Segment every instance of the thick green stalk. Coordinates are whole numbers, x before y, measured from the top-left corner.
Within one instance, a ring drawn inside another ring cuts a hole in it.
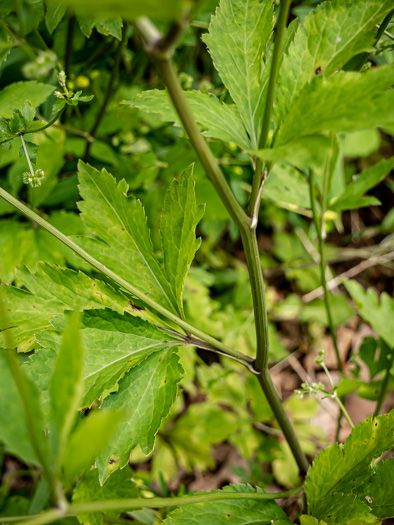
[[[264,501],[270,501],[287,498],[296,494],[302,491],[303,485],[285,492],[274,493],[254,492],[226,492],[197,494],[179,497],[157,498],[140,498],[111,500],[99,501],[69,505],[65,511],[51,510],[42,514],[16,517],[1,518],[2,523],[17,523],[32,525],[46,525],[64,517],[72,517],[77,515],[97,512],[126,511],[142,508],[159,508],[176,507],[193,504],[224,500],[244,500],[246,499]]]
[[[127,39],[128,25],[125,21],[122,30],[122,36],[121,40],[118,45],[115,56],[114,63],[111,74],[106,91],[104,99],[98,113],[95,121],[91,129],[90,133],[90,137],[94,139],[106,110],[108,104],[112,97],[114,93],[114,86],[116,81],[118,77],[120,64],[121,59],[123,50],[127,43]],[[86,161],[89,156],[90,149],[93,141],[88,139],[86,146],[84,157]]]
[[[291,0],[282,0],[280,8],[280,12],[277,27],[269,80],[266,101],[264,111],[261,134],[259,141],[259,149],[263,149],[266,147],[270,126],[276,86],[277,84],[282,56],[282,49]],[[249,214],[252,218],[252,224],[257,227],[257,219],[260,205],[262,185],[270,169],[264,170],[264,164],[262,160],[257,157],[255,171],[253,179],[251,194],[248,206]]]
[[[341,373],[343,373],[343,368],[338,346],[335,329],[333,322],[330,303],[329,302],[329,293],[325,274],[326,270],[326,265],[324,249],[324,241],[321,229],[321,222],[319,219],[316,204],[315,175],[313,171],[310,171],[309,182],[310,200],[314,223],[318,238],[318,249],[320,257],[320,263],[319,261],[321,283],[324,293],[324,302],[329,328],[332,339],[337,360],[338,368]]]
[[[0,196],[10,204],[31,220],[42,227],[90,264],[97,270],[111,279],[123,288],[140,299],[150,307],[188,332],[210,344],[217,349],[222,351],[224,355],[228,355],[237,359],[247,365],[253,363],[254,359],[228,347],[221,342],[199,330],[186,322],[154,301],[147,295],[142,292],[112,271],[89,254],[73,241],[41,217],[11,195],[2,188],[0,188]]]
[[[171,100],[187,134],[207,174],[227,209],[231,217],[239,228],[250,277],[257,339],[257,353],[254,373],[257,372],[260,383],[274,412],[279,424],[292,451],[302,474],[306,472],[308,465],[307,459],[301,449],[294,431],[282,406],[278,395],[272,383],[268,370],[268,353],[269,347],[267,311],[265,301],[264,284],[256,235],[255,227],[237,201],[197,124],[190,109],[176,73],[172,59],[172,49],[162,49],[161,44],[160,34],[149,20],[143,19],[142,28],[139,20],[136,25],[145,40],[147,49],[156,63]]]

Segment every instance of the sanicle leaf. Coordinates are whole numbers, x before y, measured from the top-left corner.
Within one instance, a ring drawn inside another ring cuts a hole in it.
[[[234,107],[220,103],[218,99],[212,95],[205,94],[195,90],[185,91],[185,96],[196,121],[203,129],[203,134],[207,137],[214,138],[228,142],[233,142],[242,148],[247,149],[253,147],[247,134],[243,122]],[[179,118],[174,109],[166,91],[162,90],[149,90],[138,94],[135,98],[130,101],[123,101],[123,104],[138,108],[146,112],[159,114],[162,119],[169,122],[173,122],[177,125],[181,125]]]
[[[194,187],[193,174],[193,168],[191,165],[178,180],[174,179],[171,183],[166,194],[160,228],[164,259],[164,266],[168,280],[175,292],[179,310],[183,315],[183,305],[182,298],[184,281],[196,251],[201,243],[195,237],[195,229],[204,211],[204,207],[197,205]]]
[[[128,186],[124,180],[118,183],[105,169],[100,172],[80,161],[79,168],[80,194],[84,199],[79,205],[83,220],[88,227],[100,239],[82,238],[79,242],[86,250],[103,264],[153,299],[168,310],[177,315],[181,315],[180,283],[168,278],[165,271],[156,258],[153,248],[144,208],[139,200],[127,196]],[[178,227],[185,221],[190,210],[179,208],[180,201],[166,205],[164,223],[167,234],[173,235],[172,229]],[[174,247],[179,251],[180,258],[186,261],[186,269],[190,263],[190,234],[189,232],[184,253],[178,242]],[[202,214],[196,211],[189,225],[196,225]],[[166,247],[166,269],[173,270],[168,262],[170,255]],[[191,181],[190,186],[194,196],[194,189]],[[181,274],[185,275],[185,266]],[[183,201],[182,206],[187,205]],[[173,220],[169,218],[173,214]],[[196,198],[191,195],[190,199]]]
[[[252,148],[257,150],[265,99],[265,95],[268,82],[268,76],[264,74],[265,66],[264,57],[268,43],[271,37],[274,23],[273,10],[273,3],[269,0],[221,0],[219,7],[211,21],[208,33],[204,35],[203,40],[207,44],[215,66],[224,84],[228,89],[233,100],[236,104],[250,138]]]
[[[339,70],[354,56],[364,51],[371,49],[375,38],[374,28],[375,24],[381,22],[385,15],[393,8],[391,0],[333,0],[322,3],[308,15],[299,29],[282,65],[278,87],[277,106],[278,119],[282,120],[304,86],[311,81],[316,74],[330,75]],[[321,99],[326,103],[327,99]]]
[[[100,473],[101,483],[114,471],[126,465],[131,451],[138,443],[145,454],[150,453],[153,447],[155,435],[159,428],[162,419],[167,416],[169,410],[177,394],[177,384],[184,374],[183,369],[179,363],[177,354],[170,349],[153,353],[128,373],[119,384],[119,390],[105,399],[102,408],[121,409],[128,415],[122,427],[111,439],[102,455],[98,458],[97,463]]]
[[[306,484],[306,492],[311,514],[318,518],[325,520],[331,504],[328,498],[337,494],[353,494],[373,473],[370,466],[373,459],[377,458],[385,451],[390,449],[394,444],[394,410],[387,414],[374,418],[370,417],[355,427],[343,446],[336,443],[321,452],[315,459],[308,473]]]

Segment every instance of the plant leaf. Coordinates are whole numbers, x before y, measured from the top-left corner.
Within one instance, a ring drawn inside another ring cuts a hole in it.
[[[178,303],[162,268],[155,257],[146,218],[145,212],[141,202],[133,197],[127,197],[128,184],[123,180],[117,184],[114,178],[104,169],[100,172],[79,161],[79,171],[80,193],[84,200],[78,203],[84,223],[101,240],[95,240],[88,238],[82,238],[78,241],[88,252],[113,271],[151,297],[158,303],[174,313],[179,314]]]
[[[68,485],[74,482],[77,477],[83,475],[94,463],[96,459],[103,450],[116,431],[119,431],[119,426],[122,422],[125,416],[124,412],[112,410],[99,410],[94,411],[79,424],[71,436],[66,446],[63,462],[64,482]]]
[[[224,84],[228,89],[233,100],[236,104],[250,138],[252,148],[257,150],[265,100],[265,94],[268,83],[268,76],[264,74],[265,68],[264,57],[268,43],[271,37],[274,23],[273,6],[271,0],[221,0],[220,5],[212,19],[209,28],[209,32],[202,37],[208,47],[215,66]]]
[[[104,390],[111,389],[115,386],[120,377],[140,360],[150,354],[180,344],[176,340],[153,325],[129,314],[121,315],[109,310],[85,311],[82,319],[81,336],[85,357],[83,366],[84,370],[84,394],[78,408],[90,407],[94,401],[100,397]],[[37,336],[39,342],[44,348],[37,351],[27,364],[30,374],[35,380],[42,394],[42,402],[43,410],[47,413],[49,375],[53,369],[57,353],[60,346],[61,337],[58,333],[47,331]],[[62,331],[64,320],[56,317],[52,322]]]
[[[119,383],[119,390],[105,399],[102,408],[120,409],[125,411],[127,415],[126,421],[119,432],[112,438],[104,452],[96,462],[100,472],[100,481],[103,482],[113,471],[126,465],[131,451],[138,443],[145,454],[150,453],[153,447],[155,436],[162,420],[168,413],[177,393],[177,384],[182,377],[184,372],[178,361],[178,355],[171,349],[155,352],[127,373]]]
[[[376,525],[379,523],[376,518],[371,512],[371,510],[367,503],[357,499],[357,496],[353,494],[336,493],[325,496],[319,507],[319,510],[312,512],[314,516],[322,520],[329,525],[341,525],[345,524],[350,525],[352,524],[357,525],[371,524]]]
[[[394,343],[394,324],[387,321],[393,319],[394,311],[394,301],[386,292],[382,292],[379,299],[374,291],[370,288],[366,291],[359,283],[354,280],[343,280],[344,285],[354,301],[357,307],[359,313],[378,333],[386,342],[391,348]]]
[[[336,443],[324,450],[317,456],[308,472],[306,484],[306,493],[310,507],[311,514],[327,521],[326,515],[329,504],[327,497],[337,493],[342,495],[351,493],[371,476],[372,471],[369,467],[372,461],[394,445],[394,410],[389,413],[375,418],[369,417],[354,428],[343,446]]]
[[[123,24],[121,19],[119,16],[114,18],[104,18],[88,16],[78,16],[78,22],[82,33],[88,38],[90,38],[94,26],[98,32],[106,36],[112,35],[119,40],[121,39],[122,29]]]
[[[160,228],[160,232],[163,250],[164,266],[168,279],[174,291],[178,304],[179,311],[183,314],[183,294],[184,282],[195,253],[200,245],[200,239],[195,239],[195,229],[204,211],[204,206],[198,206],[196,201],[195,188],[193,177],[193,166],[189,166],[178,180],[174,179],[170,184],[166,194]]]
[[[10,84],[0,91],[0,115],[5,118],[12,118],[14,109],[21,110],[24,105],[26,100],[29,100],[31,106],[36,107],[42,104],[55,89],[55,87],[50,85],[45,84],[34,81],[24,81]]]
[[[279,78],[277,101],[277,112],[279,120],[283,120],[299,94],[307,83],[311,82],[319,67],[320,75],[330,75],[341,69],[353,56],[372,48],[376,35],[373,30],[376,23],[382,21],[384,17],[392,8],[392,2],[379,0],[333,0],[329,2],[323,2],[307,16],[297,32],[295,38],[284,59]]]
[[[197,123],[204,128],[203,134],[207,137],[214,138],[227,142],[233,142],[242,148],[247,149],[251,147],[251,144],[244,127],[243,123],[234,107],[225,104],[221,104],[215,96],[202,93],[196,90],[183,92],[187,101]],[[165,90],[148,90],[139,94],[130,101],[123,101],[122,104],[128,105],[149,113],[158,113],[163,121],[174,122],[177,126],[181,126],[181,122]]]
[[[394,104],[394,92],[388,91],[394,80],[394,71],[392,67],[383,66],[378,68],[371,69],[365,73],[357,73],[351,72],[339,73],[329,78],[321,76],[315,77],[310,83],[306,85],[287,112],[276,138],[275,145],[280,146],[304,135],[309,135],[326,131],[350,131],[388,125],[394,121],[394,117],[391,109]]]
[[[44,330],[52,329],[51,319],[67,310],[98,309],[108,307],[122,314],[126,310],[135,313],[127,298],[103,282],[90,278],[81,272],[77,272],[67,269],[60,269],[45,263],[38,263],[37,272],[33,275],[25,268],[20,268],[17,272],[17,279],[28,291],[9,286],[2,286],[6,308],[9,310],[10,325],[8,329],[20,352],[26,352],[38,347],[35,334]],[[4,336],[0,331],[0,344],[4,344]]]
[[[193,523],[193,525],[204,525],[208,524],[217,525],[237,525],[283,523],[291,523],[282,509],[273,501],[266,501],[246,499],[236,500],[232,499],[224,500],[212,501],[204,503],[197,503],[180,507],[170,512],[167,518],[163,523],[166,525],[184,525]],[[226,486],[221,490],[212,491],[213,493],[260,492],[264,491],[260,488],[255,489],[249,485],[244,484]]]
[[[69,318],[69,319],[62,338],[62,342],[57,357],[49,386],[51,412],[50,425],[50,438],[53,450],[58,460],[62,459],[68,438],[75,420],[80,405],[83,392],[83,347],[81,341],[79,327],[79,316],[75,311]]]
[[[62,5],[59,5],[56,1],[52,0],[45,0],[46,7],[45,22],[48,30],[51,35],[64,16],[66,11],[66,6]]]
[[[394,167],[394,157],[386,160],[382,160],[370,168],[364,171],[346,187],[345,191],[337,198],[330,203],[330,209],[337,210],[355,209],[360,207],[360,198],[369,190],[381,182]]]
[[[380,462],[377,466],[373,475],[361,486],[357,492],[358,496],[362,501],[366,501],[371,508],[374,515],[382,519],[394,517],[394,492],[388,488],[392,485],[392,481],[394,478],[394,458],[392,457],[387,460]]]

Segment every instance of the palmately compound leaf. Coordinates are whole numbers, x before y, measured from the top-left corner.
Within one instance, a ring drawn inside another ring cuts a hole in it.
[[[160,230],[164,260],[164,266],[168,280],[174,290],[179,310],[183,315],[183,295],[184,281],[196,251],[200,244],[200,239],[196,239],[195,234],[196,227],[201,218],[205,208],[196,204],[195,185],[193,178],[193,166],[190,166],[178,180],[174,179],[170,184],[166,194],[160,226]]]
[[[273,10],[273,3],[269,0],[221,0],[220,5],[211,20],[208,33],[203,36],[203,40],[207,45],[215,66],[224,84],[227,88],[233,100],[236,104],[250,138],[252,148],[257,150],[268,81],[268,75],[264,75],[265,67],[264,59],[268,43],[271,37],[274,23]]]
[[[173,337],[157,328],[153,325],[129,314],[121,315],[107,309],[86,311],[83,316],[81,323],[81,338],[84,349],[84,390],[83,397],[78,408],[90,407],[94,401],[100,397],[104,390],[113,388],[124,373],[148,355],[179,344]],[[48,387],[55,360],[61,344],[61,335],[53,331],[48,331],[38,335],[38,341],[44,347],[36,352],[25,365],[30,375],[41,390],[43,411],[48,415]],[[64,320],[57,317],[53,322],[62,332]]]
[[[394,343],[394,323],[390,322],[394,317],[394,301],[386,292],[382,292],[379,298],[371,288],[365,291],[361,284],[354,280],[343,280],[344,284],[356,305],[359,313],[378,333],[386,342],[391,348]]]
[[[376,34],[373,30],[376,24],[382,21],[384,17],[392,8],[391,0],[333,0],[322,3],[306,17],[303,23],[298,30],[288,53],[283,60],[278,86],[277,105],[278,120],[282,120],[305,85],[311,81],[316,74],[325,75],[330,75],[341,69],[350,59],[356,55],[372,48]]]
[[[103,454],[98,458],[97,463],[100,473],[100,482],[105,481],[112,472],[125,466],[131,451],[138,443],[145,454],[150,453],[153,447],[155,436],[162,420],[168,413],[177,395],[177,384],[184,374],[183,367],[179,364],[177,355],[172,348],[153,353],[127,373],[119,382],[119,391],[105,398],[102,409],[119,409],[125,411],[127,415],[121,428],[109,442]]]
[[[381,204],[375,197],[362,197],[366,192],[381,182],[394,167],[394,157],[391,158],[386,160],[384,159],[370,168],[359,174],[356,179],[351,182],[350,183],[342,194],[330,203],[330,209],[337,210],[357,209],[363,205],[368,206],[372,204],[370,199],[374,200],[373,204]]]
[[[233,142],[242,148],[247,149],[252,147],[251,143],[248,137],[243,123],[234,107],[225,104],[221,104],[215,96],[202,93],[196,90],[183,92],[196,121],[203,129],[203,133],[206,137],[215,138],[227,142]],[[181,126],[180,120],[165,90],[149,90],[138,94],[135,98],[130,101],[124,101],[123,104],[135,107],[146,112],[158,114],[162,120]]]
[[[373,475],[357,490],[357,494],[360,499],[368,504],[371,508],[374,515],[382,519],[394,518],[394,491],[389,489],[392,487],[394,476],[394,458],[392,457],[387,460],[380,462],[377,466]]]
[[[83,392],[83,348],[80,335],[79,317],[78,313],[74,312],[70,316],[63,335],[62,340],[55,364],[49,387],[51,412],[50,425],[50,439],[55,456],[58,460],[62,458],[68,438],[79,409]]]
[[[103,485],[100,484],[98,470],[94,469],[86,473],[86,474],[74,490],[72,500],[74,504],[98,501],[103,501],[109,499],[122,499],[138,497],[139,491],[132,479],[133,473],[127,466],[124,469],[116,471]],[[83,524],[96,525],[103,525],[103,513],[99,512],[78,515],[78,521]],[[111,511],[113,512],[106,512],[105,515],[115,517],[120,513]]]
[[[287,112],[279,129],[275,142],[276,147],[280,146],[298,138],[303,135],[309,135],[326,131],[350,131],[388,125],[392,124],[394,120],[392,109],[394,105],[394,93],[391,89],[394,79],[394,69],[388,65],[371,69],[365,73],[341,72],[327,79],[319,75],[304,87]]]
[[[63,477],[66,485],[71,484],[79,477],[85,473],[94,463],[96,459],[105,448],[108,442],[118,430],[124,419],[125,415],[122,411],[108,410],[103,410],[99,409],[92,412],[80,423],[72,434],[67,444],[64,455],[63,462]]]
[[[282,509],[273,501],[266,501],[246,499],[222,499],[224,500],[210,501],[203,503],[197,503],[180,507],[171,512],[164,522],[165,525],[236,525],[259,524],[259,525],[277,523],[291,523]],[[244,484],[225,486],[222,490],[213,492],[231,493],[242,492],[263,492],[262,488],[255,489],[249,485]]]
[[[17,272],[17,279],[28,291],[10,286],[2,286],[5,304],[9,314],[10,329],[8,329],[20,352],[26,352],[38,347],[35,334],[53,327],[50,322],[53,317],[63,314],[66,310],[99,309],[107,307],[121,313],[125,311],[135,312],[126,297],[101,281],[89,277],[82,273],[67,269],[61,269],[45,263],[38,263],[36,274],[32,274],[25,268],[20,268]],[[4,343],[3,335],[0,331],[0,345]]]
[[[327,521],[327,514],[329,506],[328,496],[339,494],[351,494],[374,473],[370,467],[372,461],[394,445],[394,410],[389,413],[375,418],[369,417],[354,428],[343,446],[336,443],[324,450],[317,456],[308,472],[306,484],[306,493],[309,505],[309,509],[312,515]]]
[[[107,267],[173,313],[179,314],[178,302],[163,270],[155,256],[144,209],[140,201],[133,197],[127,197],[128,186],[125,180],[117,183],[113,176],[104,169],[100,172],[80,161],[79,166],[79,185],[80,193],[84,200],[78,203],[84,223],[100,239],[80,238],[78,242],[92,255]]]

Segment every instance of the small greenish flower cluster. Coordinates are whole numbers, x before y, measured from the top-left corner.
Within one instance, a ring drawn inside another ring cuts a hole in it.
[[[34,188],[37,187],[41,186],[43,180],[45,176],[44,170],[40,169],[36,169],[38,170],[35,170],[34,175],[28,171],[23,173],[22,178],[24,183],[29,185]]]

